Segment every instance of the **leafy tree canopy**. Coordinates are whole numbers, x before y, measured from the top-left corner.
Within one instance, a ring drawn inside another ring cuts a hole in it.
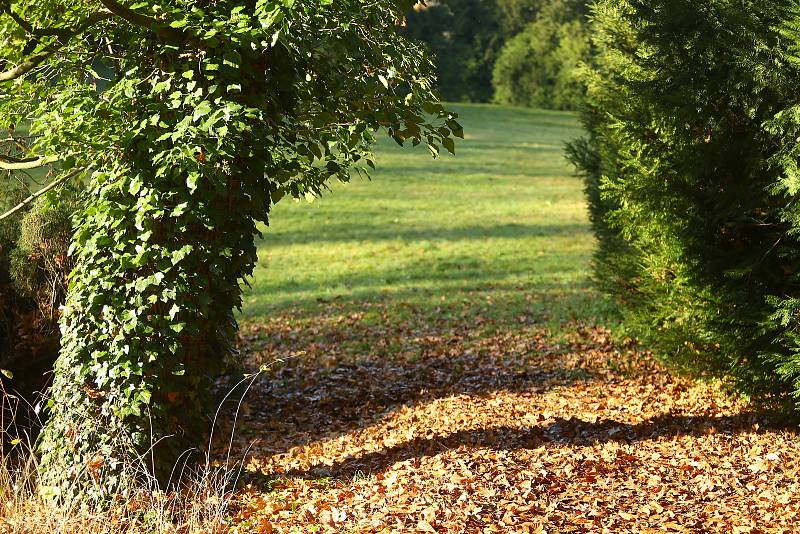
[[[535,20],[547,0],[497,0],[498,15],[504,30],[507,35],[512,36],[518,33],[529,23]]]
[[[47,425],[40,442],[44,486],[57,495],[106,497],[129,481],[127,462],[156,447],[154,471],[165,475],[186,442],[165,436],[189,436],[209,423],[200,417],[210,396],[211,381],[229,350],[236,327],[232,311],[241,305],[240,285],[253,270],[258,221],[266,223],[271,206],[285,196],[319,195],[331,179],[347,180],[353,166],[369,165],[374,132],[383,129],[399,143],[427,144],[435,155],[441,145],[452,152],[461,126],[435,100],[433,66],[418,47],[394,33],[411,3],[404,0],[168,0],[158,3],[109,0],[1,0],[0,5],[0,124],[18,141],[0,159],[6,169],[49,164],[55,181],[77,176],[87,183],[71,249],[75,263],[61,320],[62,348],[56,367]],[[15,126],[30,124],[31,137],[16,134]]]
[[[585,0],[496,0],[498,9],[498,16],[507,36],[513,36],[519,33],[529,24],[542,17],[562,23],[581,19],[589,14],[589,1]]]
[[[590,45],[584,31],[584,20],[588,12],[586,0],[432,0],[419,6],[409,16],[405,34],[426,44],[436,57],[440,88],[445,99],[486,102],[493,100],[520,105],[556,108],[574,108],[580,91],[573,75],[576,64],[586,57]]]

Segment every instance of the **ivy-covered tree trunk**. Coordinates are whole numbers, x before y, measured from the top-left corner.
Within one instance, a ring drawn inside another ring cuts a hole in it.
[[[229,352],[236,327],[232,311],[241,304],[239,284],[250,273],[256,257],[253,240],[256,230],[251,214],[245,208],[256,200],[242,192],[239,181],[217,169],[203,175],[191,192],[183,172],[157,177],[155,168],[138,169],[119,166],[112,172],[94,175],[74,245],[77,265],[72,277],[62,321],[63,337],[61,354],[56,364],[49,421],[41,443],[44,484],[57,493],[91,490],[98,498],[148,474],[164,479],[173,463],[210,423],[204,416],[212,378]],[[270,196],[257,199],[266,214]]]

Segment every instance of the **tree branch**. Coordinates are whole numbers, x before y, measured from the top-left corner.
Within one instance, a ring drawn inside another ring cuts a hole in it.
[[[16,79],[26,74],[45,61],[54,54],[57,50],[50,50],[35,54],[16,66],[0,73],[0,82],[3,82]]]
[[[14,12],[9,4],[2,5],[2,12],[6,13],[21,27],[27,32],[33,34],[34,32],[32,25]]]
[[[24,170],[37,168],[58,161],[56,157],[49,156],[51,157],[42,156],[35,158],[18,159],[6,156],[0,156],[0,169],[5,170]]]
[[[100,0],[103,5],[113,14],[133,24],[150,30],[158,37],[164,41],[173,44],[185,44],[196,39],[190,34],[182,30],[165,25],[163,21],[139,13],[121,4],[115,0]]]
[[[31,35],[37,37],[56,36],[63,40],[69,39],[71,30],[68,28],[34,28],[34,25],[14,11],[9,0],[0,0],[0,13],[6,13],[22,28]]]
[[[182,30],[165,25],[162,21],[139,13],[121,4],[115,0],[99,0],[109,12],[99,12],[92,15],[83,23],[73,29],[36,29],[27,21],[13,12],[7,3],[0,4],[0,12],[7,12],[15,22],[28,32],[36,36],[55,36],[59,38],[61,46],[42,51],[29,57],[16,66],[5,71],[0,71],[0,83],[20,78],[40,65],[59,51],[61,47],[71,39],[97,23],[117,16],[135,25],[148,29],[165,42],[178,45],[201,41],[191,34]]]
[[[5,219],[15,214],[30,204],[39,197],[51,190],[63,184],[83,172],[86,169],[78,169],[62,177],[48,185],[39,191],[31,195],[10,210],[1,215],[0,216],[0,221]]]
[[[28,73],[58,52],[63,45],[69,40],[83,32],[90,27],[102,21],[112,18],[113,13],[99,12],[92,15],[85,21],[77,27],[72,30],[68,30],[60,46],[34,54],[21,63],[14,67],[5,71],[0,72],[0,82],[3,82],[16,79],[21,77]]]
[[[70,30],[67,28],[48,28],[40,29],[34,28],[32,24],[13,11],[10,5],[5,5],[5,12],[22,28],[28,33],[36,37],[51,36],[56,36],[63,40],[66,40],[70,38]]]

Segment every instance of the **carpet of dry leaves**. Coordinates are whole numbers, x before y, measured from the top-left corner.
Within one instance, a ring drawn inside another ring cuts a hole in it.
[[[509,330],[474,317],[437,323],[425,317],[397,324],[385,313],[367,322],[363,315],[332,311],[313,324],[286,318],[245,328],[243,336],[253,366],[284,359],[259,378],[241,408],[233,455],[247,459],[233,524],[233,532],[473,533],[664,532],[800,532],[800,440],[793,429],[724,396],[716,386],[670,375],[631,343],[614,343],[602,328],[573,325],[559,336],[534,323]]]

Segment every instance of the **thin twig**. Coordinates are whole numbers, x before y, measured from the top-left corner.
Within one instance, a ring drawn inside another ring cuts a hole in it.
[[[46,61],[55,54],[71,39],[79,35],[95,24],[109,19],[115,16],[111,13],[103,12],[98,12],[88,17],[86,21],[70,31],[62,37],[60,46],[52,47],[32,55],[16,66],[6,71],[0,72],[0,82],[14,80],[25,75]]]
[[[13,208],[0,216],[0,221],[5,219],[13,215],[21,210],[31,203],[37,198],[43,195],[49,191],[63,184],[83,172],[85,169],[78,169],[53,182],[44,188],[28,197]]]
[[[54,162],[58,158],[42,156],[35,158],[18,159],[5,156],[0,156],[0,169],[5,170],[24,170],[37,168]]]

